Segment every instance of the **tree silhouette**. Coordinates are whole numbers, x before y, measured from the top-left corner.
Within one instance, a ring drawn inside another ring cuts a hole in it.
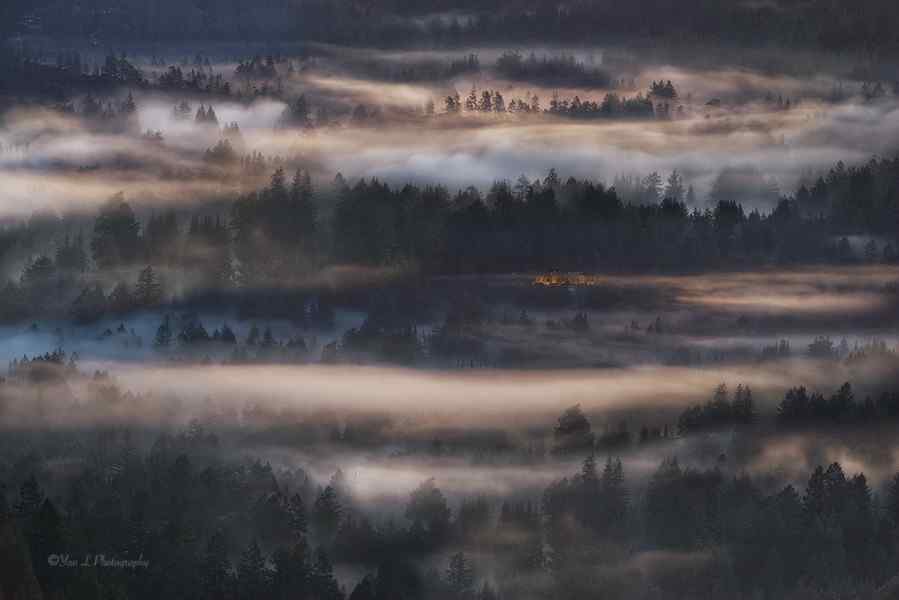
[[[257,542],[253,540],[243,552],[241,556],[237,571],[238,577],[238,595],[240,599],[252,600],[263,597],[267,594],[269,575],[263,555]]]
[[[451,514],[445,498],[433,479],[429,479],[424,482],[410,494],[410,498],[405,510],[405,515],[407,519],[424,527],[432,541],[437,542],[441,541],[448,532]]]
[[[475,582],[474,569],[464,553],[459,552],[451,556],[446,574],[446,580],[449,592],[453,598],[464,599],[474,598],[475,592]]]
[[[336,535],[340,521],[342,512],[342,508],[336,491],[333,486],[328,485],[321,492],[315,502],[313,508],[313,526],[320,539],[330,541]]]
[[[140,250],[140,225],[136,219],[130,206],[124,199],[124,195],[120,193],[113,197],[105,204],[101,208],[95,221],[91,245],[92,252],[95,263],[102,269],[131,263],[137,258]]]
[[[163,296],[163,290],[162,285],[153,268],[149,265],[141,270],[135,287],[134,298],[139,307],[146,308],[157,306],[162,300]]]

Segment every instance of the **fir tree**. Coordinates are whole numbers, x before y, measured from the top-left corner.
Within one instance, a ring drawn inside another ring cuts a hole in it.
[[[135,288],[134,299],[138,306],[146,308],[156,306],[162,301],[163,295],[163,290],[162,285],[153,268],[148,265],[139,274]]]
[[[171,343],[173,338],[173,334],[170,317],[166,315],[157,330],[154,340],[154,346],[159,349],[165,349],[171,346]]]

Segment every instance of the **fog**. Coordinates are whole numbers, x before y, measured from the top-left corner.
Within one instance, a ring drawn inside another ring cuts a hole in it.
[[[238,123],[243,137],[240,150],[288,160],[311,169],[325,183],[338,172],[349,178],[376,177],[392,182],[438,182],[455,189],[473,185],[485,188],[496,180],[543,177],[551,166],[564,176],[599,179],[610,183],[619,175],[679,171],[697,191],[698,204],[703,207],[717,175],[725,168],[756,168],[775,180],[783,193],[791,193],[800,181],[819,174],[840,160],[850,164],[890,154],[899,133],[899,111],[892,95],[870,103],[853,94],[836,103],[826,100],[838,82],[819,74],[807,80],[737,70],[697,71],[672,66],[657,68],[638,77],[637,89],[645,89],[651,79],[669,78],[676,82],[687,113],[675,120],[578,122],[545,116],[467,115],[459,119],[441,116],[410,121],[385,115],[385,122],[362,128],[342,125],[308,132],[274,129],[286,105],[280,101],[258,100],[248,104],[214,102],[220,124]],[[5,191],[1,216],[22,216],[35,209],[89,209],[116,191],[150,203],[189,203],[201,197],[233,193],[229,175],[202,161],[202,153],[221,139],[217,129],[173,118],[172,106],[187,98],[195,111],[203,97],[136,93],[138,125],[134,134],[92,131],[76,118],[47,112],[14,111],[5,115],[0,132],[0,175]],[[360,103],[375,107],[420,111],[430,99],[442,110],[443,97],[457,90],[464,97],[473,82],[481,89],[501,89],[508,99],[538,93],[546,105],[552,93],[600,100],[601,91],[528,87],[484,79],[429,85],[386,83],[313,71],[288,80],[288,85],[310,98],[313,108],[335,104],[348,110]],[[767,92],[798,102],[791,110],[774,110],[761,100]],[[136,136],[148,130],[163,132],[163,142],[153,144]],[[713,97],[724,103],[717,107],[705,106]]]
[[[784,55],[773,45],[713,48],[691,42],[564,47],[544,42],[374,46],[362,21],[339,38],[358,47],[324,43],[142,43],[106,54],[102,35],[30,51],[24,41],[0,50],[0,360],[0,548],[46,597],[147,597],[138,584],[157,596],[273,598],[278,585],[323,599],[494,600],[498,598],[756,598],[880,589],[895,575],[899,521],[899,281],[893,162],[885,159],[861,174],[850,169],[899,152],[899,98],[887,58],[798,47]],[[88,593],[47,570],[61,551],[96,552],[103,547],[150,558],[151,570],[115,579],[99,572]],[[465,9],[391,15],[353,3],[381,27],[427,32],[485,25]],[[5,60],[23,77],[7,86]],[[357,184],[362,179],[390,183],[392,189]],[[606,186],[565,184],[570,177]],[[211,23],[214,9],[195,7]]]

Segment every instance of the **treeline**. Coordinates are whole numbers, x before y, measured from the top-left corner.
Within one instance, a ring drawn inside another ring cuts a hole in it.
[[[764,215],[756,209],[747,214],[742,205],[725,199],[705,211],[685,205],[690,192],[681,181],[669,186],[676,195],[663,197],[662,186],[651,190],[655,197],[640,205],[623,202],[617,190],[592,181],[570,178],[564,182],[553,172],[541,181],[519,180],[514,186],[507,182],[497,182],[484,194],[471,187],[452,196],[443,188],[392,187],[378,181],[361,181],[352,186],[338,183],[338,204],[333,223],[335,254],[340,259],[371,264],[392,263],[400,257],[417,261],[428,270],[451,273],[482,272],[508,272],[558,269],[572,271],[602,268],[706,268],[724,264],[737,265],[833,262],[896,261],[895,241],[874,242],[873,253],[862,255],[853,250],[847,239],[833,238],[834,231],[845,231],[842,223],[823,218],[803,218],[803,203],[793,198],[782,198],[772,212]]]
[[[611,76],[602,69],[588,66],[571,55],[545,56],[538,58],[532,51],[526,58],[519,51],[506,51],[496,60],[495,69],[500,77],[515,81],[524,81],[537,82],[549,85],[561,85],[605,88],[610,87],[613,83]]]
[[[0,315],[8,320],[33,316],[72,300],[79,289],[87,289],[86,306],[101,299],[95,285],[82,285],[87,272],[132,268],[174,269],[191,275],[192,288],[223,291],[282,286],[330,262],[380,266],[413,266],[428,274],[570,271],[644,268],[688,270],[780,264],[851,263],[892,263],[899,259],[894,230],[887,227],[899,212],[899,197],[885,187],[889,173],[897,172],[899,159],[882,159],[856,169],[839,166],[817,182],[813,193],[802,187],[795,197],[781,197],[772,212],[746,211],[741,204],[726,198],[741,189],[716,181],[714,206],[703,210],[686,204],[696,202],[695,193],[676,171],[665,182],[658,172],[641,179],[617,179],[614,188],[589,180],[561,179],[553,169],[543,180],[497,181],[485,194],[471,186],[452,195],[444,186],[392,186],[377,180],[360,180],[351,185],[339,174],[331,185],[316,190],[308,173],[300,170],[288,181],[283,169],[277,169],[269,186],[236,199],[227,213],[217,208],[191,215],[188,228],[174,211],[156,215],[141,223],[124,197],[118,194],[99,210],[89,237],[66,234],[68,228],[58,219],[34,219],[34,228],[9,227],[0,233],[4,259],[28,248],[31,254],[18,281],[9,281],[0,295]],[[272,166],[259,155],[240,158],[227,140],[207,153],[207,160],[258,173]],[[854,248],[842,233],[889,233],[879,241],[873,237],[861,248]],[[323,197],[335,203],[327,222],[318,217]],[[859,193],[860,181],[874,191],[872,196]],[[196,117],[207,119],[212,111],[201,106]],[[843,217],[849,210],[854,217],[854,229]],[[226,128],[235,140],[240,130]]]
[[[692,406],[683,411],[678,419],[677,428],[680,435],[688,435],[705,431],[712,431],[729,427],[753,424],[758,417],[750,387],[739,384],[731,398],[726,384],[720,384],[716,390],[711,400],[704,404]]]
[[[778,421],[784,425],[798,427],[826,424],[862,423],[867,422],[871,423],[882,422],[899,418],[899,391],[884,391],[875,399],[868,395],[862,400],[857,400],[850,384],[846,382],[838,390],[828,397],[819,392],[810,391],[803,387],[792,388],[785,395],[777,410]]]
[[[809,216],[826,216],[841,224],[844,230],[863,230],[873,233],[891,234],[899,229],[899,204],[897,200],[894,183],[899,174],[899,157],[887,158],[874,158],[862,165],[848,166],[840,162],[826,173],[811,182],[801,185],[795,196],[798,206]],[[894,255],[899,254],[895,246],[891,249]]]
[[[256,323],[252,323],[246,336],[242,341],[227,322],[210,332],[196,313],[186,312],[177,316],[165,315],[157,329],[152,341],[152,348],[163,357],[171,359],[190,360],[201,356],[204,362],[219,361],[223,364],[243,364],[255,362],[276,363],[297,363],[318,362],[319,356],[313,353],[319,350],[317,334],[305,336],[294,334],[283,339],[276,336],[269,325],[261,329]],[[292,313],[295,326],[316,331],[333,329],[334,323],[333,308],[320,298],[302,302]],[[124,326],[120,326],[120,332],[124,332]]]
[[[142,72],[125,57],[108,54],[102,64],[85,64],[77,52],[63,53],[57,56],[55,62],[46,62],[38,59],[27,49],[12,49],[0,44],[0,108],[5,101],[11,104],[13,100],[34,97],[45,100],[64,101],[85,90],[89,94],[98,94],[125,86],[134,89],[144,88],[149,85]],[[62,106],[71,106],[71,102]]]
[[[899,391],[884,390],[875,398],[869,395],[858,401],[850,383],[846,382],[828,397],[818,391],[809,391],[803,386],[791,388],[786,392],[775,413],[777,426],[784,428],[818,427],[824,425],[866,424],[887,422],[899,418]],[[750,426],[764,417],[757,412],[751,390],[748,386],[739,385],[731,398],[726,384],[721,384],[709,402],[690,406],[681,413],[677,422],[678,435],[684,435]]]
[[[160,73],[147,75],[124,55],[108,54],[102,63],[89,63],[76,51],[58,53],[54,59],[47,59],[25,47],[9,50],[5,46],[0,49],[0,100],[34,98],[40,101],[56,101],[63,110],[70,110],[77,104],[71,99],[81,93],[97,96],[125,87],[131,90],[154,90],[223,96],[232,96],[239,100],[246,94],[251,98],[264,94],[258,90],[232,90],[231,84],[221,74],[213,72],[211,68],[198,67],[188,70],[173,64]],[[274,95],[275,91],[266,88],[265,95]]]
[[[557,457],[612,452],[621,452],[627,449],[634,443],[645,444],[672,439],[675,433],[666,425],[643,425],[636,434],[632,433],[626,420],[614,425],[608,422],[601,433],[594,432],[590,422],[578,404],[565,410],[553,428],[550,454]]]
[[[543,108],[539,96],[535,95],[529,98],[513,98],[507,102],[501,92],[493,90],[478,91],[474,86],[464,101],[457,95],[447,96],[444,101],[445,114],[449,115],[466,113],[529,115],[543,114],[580,119],[637,119],[668,118],[684,114],[683,106],[679,105],[672,109],[670,101],[655,103],[652,97],[641,94],[628,98],[615,93],[607,93],[601,101],[583,100],[578,96],[568,99],[553,95],[548,107]],[[426,113],[433,112],[433,107],[429,104]]]

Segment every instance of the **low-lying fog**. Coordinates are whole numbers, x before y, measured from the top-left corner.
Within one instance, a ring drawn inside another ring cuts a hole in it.
[[[138,109],[134,134],[99,132],[71,116],[15,111],[6,114],[0,127],[0,181],[3,188],[0,216],[24,216],[34,210],[93,207],[118,191],[147,202],[184,202],[235,193],[228,176],[203,161],[203,153],[220,141],[219,128],[175,118],[172,108],[182,100],[190,100],[193,113],[202,104],[213,104],[221,126],[236,123],[241,131],[237,151],[293,161],[313,170],[320,182],[330,181],[338,171],[348,178],[377,177],[393,182],[440,182],[454,189],[472,185],[487,187],[496,180],[543,177],[550,166],[564,176],[589,177],[610,183],[619,175],[680,172],[695,189],[698,206],[703,206],[717,176],[724,168],[755,168],[773,179],[783,193],[792,193],[800,180],[817,175],[840,160],[850,164],[893,152],[899,129],[899,101],[890,93],[865,101],[858,83],[820,72],[805,79],[728,67],[701,70],[675,65],[652,65],[632,73],[624,97],[646,91],[654,79],[673,80],[679,93],[675,105],[684,107],[672,120],[579,120],[541,115],[463,113],[459,118],[441,114],[446,96],[458,92],[463,101],[471,88],[502,91],[507,101],[539,95],[542,108],[548,108],[553,95],[601,101],[605,89],[563,88],[495,79],[488,70],[474,79],[465,76],[435,83],[396,83],[367,79],[338,69],[310,66],[284,78],[285,96],[306,95],[312,114],[346,115],[336,125],[306,130],[276,128],[286,102],[268,99],[243,103],[133,90]],[[359,104],[382,111],[381,117],[361,127],[347,125],[349,112]],[[139,137],[145,131],[162,132],[162,142]],[[427,119],[422,113],[430,100],[438,113]],[[791,100],[789,110],[770,99]]]

